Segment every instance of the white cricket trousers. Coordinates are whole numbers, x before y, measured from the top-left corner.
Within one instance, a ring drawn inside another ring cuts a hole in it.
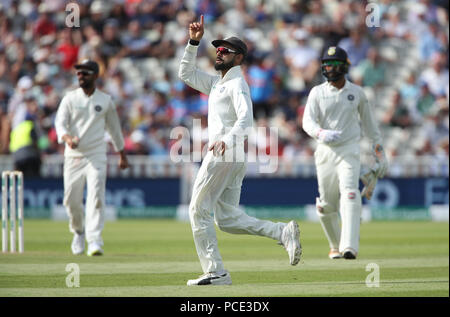
[[[197,253],[204,273],[213,272],[219,273],[224,271],[224,267],[218,246],[212,213],[216,224],[223,231],[235,234],[247,234],[265,236],[279,241],[285,224],[262,220],[248,216],[244,211],[238,208],[239,204],[242,183],[246,170],[246,162],[222,162],[222,157],[215,157],[210,150],[201,165],[195,180],[189,211],[190,221]]]
[[[341,252],[349,247],[358,253],[359,247],[359,237],[362,205],[359,187],[360,165],[360,148],[358,143],[354,143],[336,147],[331,147],[323,144],[319,144],[314,154],[317,173],[319,196],[316,200],[317,211],[322,227],[329,242],[330,248],[337,249]]]
[[[106,155],[97,155],[90,157],[65,157],[64,164],[64,203],[69,219],[69,228],[72,233],[81,233],[85,232],[86,240],[89,243],[96,242],[103,246],[103,242],[101,234],[104,226],[105,200],[106,172]],[[83,204],[84,188],[87,183],[86,209]]]

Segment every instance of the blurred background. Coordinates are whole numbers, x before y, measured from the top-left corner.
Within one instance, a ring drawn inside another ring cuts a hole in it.
[[[53,0],[0,0],[0,170],[21,169],[25,174],[25,204],[27,217],[58,217],[63,194],[62,176],[63,146],[57,143],[53,119],[65,92],[79,87],[72,65],[85,58],[95,59],[102,67],[98,87],[113,96],[118,109],[131,168],[120,172],[111,146],[108,168],[107,201],[113,217],[185,217],[185,205],[189,203],[190,190],[199,162],[175,163],[169,158],[170,149],[176,140],[170,138],[171,129],[181,126],[191,130],[194,118],[201,120],[203,145],[207,142],[207,97],[188,87],[177,78],[179,63],[188,39],[188,25],[204,14],[206,31],[200,45],[197,66],[213,74],[215,51],[211,40],[236,35],[245,40],[249,48],[249,55],[243,67],[252,94],[255,127],[269,129],[275,127],[278,135],[254,139],[254,146],[269,155],[276,155],[278,166],[275,172],[264,174],[258,172],[259,161],[249,165],[248,174],[243,186],[241,203],[248,213],[262,217],[288,217],[314,219],[312,208],[317,192],[313,155],[315,143],[302,129],[301,123],[307,96],[313,86],[323,82],[319,61],[323,50],[330,45],[338,45],[346,50],[352,64],[347,78],[364,88],[379,123],[390,165],[387,177],[380,181],[371,201],[364,201],[366,219],[434,219],[438,213],[448,220],[449,100],[448,42],[449,38],[448,0],[363,1],[341,0],[184,0],[83,0],[75,1]],[[25,151],[11,141],[12,132],[22,121],[31,121],[35,128],[30,131],[34,144]],[[364,138],[361,142],[364,163],[369,160],[371,145]],[[66,6],[72,3],[79,9],[79,21],[68,19],[73,12]],[[276,143],[277,153],[270,153],[271,141]]]

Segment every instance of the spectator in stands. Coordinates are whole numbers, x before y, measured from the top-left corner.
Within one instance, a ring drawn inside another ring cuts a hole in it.
[[[143,36],[142,29],[138,20],[133,20],[129,22],[127,29],[127,33],[124,38],[123,43],[125,50],[125,56],[133,58],[139,58],[148,57],[151,47],[151,43],[147,38]]]
[[[435,54],[445,49],[447,43],[448,47],[448,41],[447,37],[444,32],[439,29],[439,25],[435,24],[428,25],[427,31],[426,31],[420,35],[418,39],[419,43],[419,47],[418,47],[421,59],[424,61],[428,61]]]
[[[407,128],[413,126],[413,119],[410,114],[408,107],[402,100],[400,92],[396,90],[393,95],[389,104],[388,109],[382,120],[383,124],[389,125],[395,127]]]
[[[417,97],[415,106],[417,110],[422,116],[426,116],[428,115],[430,110],[433,106],[435,102],[436,98],[435,97],[430,91],[427,84],[423,82],[420,86],[420,91],[418,97]]]
[[[72,35],[72,30],[68,28],[62,30],[59,34],[60,38],[60,41],[57,47],[56,51],[60,54],[61,58],[61,66],[64,71],[69,71],[77,61],[78,57],[78,53],[79,47],[74,41]]]
[[[148,145],[146,133],[141,129],[137,129],[132,132],[129,139],[131,140],[131,147],[128,149],[130,154],[139,155],[145,155],[149,154],[149,147]]]
[[[429,23],[436,23],[441,22],[439,21],[443,19],[443,16],[445,16],[445,12],[443,12],[445,9],[441,7],[441,8],[437,6],[434,2],[436,2],[437,1],[425,0],[419,0],[419,3],[423,5],[426,9],[424,13],[424,17],[426,22]],[[448,22],[448,15],[447,17],[447,24]]]
[[[104,58],[108,64],[109,60],[115,56],[122,56],[121,50],[122,52],[122,44],[120,40],[119,29],[119,24],[118,20],[114,19],[108,19],[105,23],[103,28],[102,35],[103,42],[100,49],[103,58]]]
[[[26,93],[28,94],[33,85],[32,79],[28,76],[24,76],[18,81],[16,89],[13,95],[9,101],[8,108],[8,114],[11,125],[11,129],[13,129],[25,119],[26,115],[26,106],[24,102]]]
[[[249,14],[249,10],[245,0],[236,0],[233,7],[229,9],[224,12],[223,17],[229,29],[236,34],[245,34],[245,29],[255,27],[256,22],[253,16]]]
[[[212,23],[216,20],[223,14],[224,10],[223,6],[221,2],[216,0],[198,0],[200,1],[196,1],[195,9],[195,13],[198,17],[202,14],[204,15],[204,19],[206,24]]]
[[[90,24],[95,30],[97,34],[101,34],[102,33],[105,21],[105,17],[108,16],[109,12],[109,6],[106,1],[99,0],[95,0],[91,3],[89,11],[90,20]]]
[[[448,55],[443,52],[438,52],[433,55],[430,62],[430,66],[426,69],[425,69],[420,78],[421,81],[425,82],[428,86],[432,94],[437,97],[446,94],[446,89],[449,84],[449,70],[447,64]]]
[[[342,1],[338,9],[345,12],[345,25],[346,29],[350,30],[361,29],[365,29],[365,20],[367,13],[365,10],[366,6],[364,2],[360,1]]]
[[[90,59],[94,59],[95,51],[101,47],[102,39],[93,26],[87,24],[82,26],[82,34],[85,39],[79,49],[78,60]]]
[[[437,104],[429,113],[426,117],[421,130],[423,135],[429,139],[431,149],[429,150],[435,152],[440,147],[442,143],[449,139],[449,114],[448,103],[444,103],[441,105]]]
[[[39,13],[39,17],[35,22],[33,26],[33,35],[38,39],[43,36],[53,34],[55,34],[57,30],[56,25],[52,18],[52,13],[49,9],[47,4],[44,2],[39,5],[38,11]]]
[[[302,92],[306,87],[314,78],[316,76],[319,69],[318,54],[317,50],[310,46],[307,42],[309,36],[309,32],[302,28],[298,28],[292,34],[296,41],[296,46],[285,49],[285,62],[288,67],[290,77],[287,84],[288,89],[294,92]]]
[[[350,30],[350,36],[341,40],[338,45],[348,53],[348,57],[351,63],[352,63],[352,67],[355,67],[368,56],[368,52],[370,48],[370,44],[367,38],[365,37],[360,28]]]
[[[248,81],[254,109],[254,115],[257,116],[262,115],[267,116],[271,115],[273,106],[271,103],[271,98],[273,97],[274,89],[274,70],[273,65],[270,64],[266,58],[266,54],[262,52],[255,52],[254,57],[254,63],[248,68]]]
[[[411,39],[412,34],[409,29],[407,24],[403,22],[400,18],[400,12],[396,5],[392,5],[388,10],[387,15],[387,19],[384,21],[382,21],[384,34],[386,36],[389,38],[395,38],[407,40]]]
[[[329,30],[331,23],[330,19],[323,11],[323,7],[321,1],[309,1],[308,6],[309,12],[303,17],[302,22],[302,27],[308,31],[312,36],[324,36]]]
[[[332,12],[330,26],[328,32],[324,38],[324,42],[323,47],[337,46],[341,45],[339,43],[345,38],[349,38],[349,31],[345,25],[345,17],[346,19],[345,11],[339,10],[333,10]]]
[[[362,77],[362,84],[369,87],[378,88],[383,84],[386,79],[385,76],[387,66],[386,64],[375,47],[373,47],[368,50],[366,59],[361,62],[358,67],[360,73]]]
[[[7,107],[9,96],[6,88],[4,84],[0,83],[0,154],[5,154],[8,152],[9,140],[9,121],[7,115]]]
[[[27,93],[24,97],[25,111],[25,117],[22,121],[12,128],[10,138],[9,148],[14,160],[14,169],[17,170],[22,171],[26,178],[33,177],[40,177],[41,155],[38,146],[39,133],[38,116],[39,109],[35,99],[34,98],[31,93]]]
[[[176,81],[171,88],[171,95],[172,97],[169,102],[169,105],[171,109],[171,113],[173,114],[173,124],[177,125],[181,124],[187,115],[190,101],[190,99],[188,96],[186,87],[182,81]]]
[[[400,89],[400,93],[403,100],[409,104],[415,104],[420,94],[420,89],[415,73],[411,70],[406,78],[406,81],[401,84]]]
[[[306,10],[303,6],[304,6],[303,2],[300,0],[290,0],[289,3],[289,8],[287,11],[283,13],[282,18],[283,22],[287,24],[291,24],[300,25],[301,22],[303,18],[303,12],[307,11]]]
[[[106,92],[112,96],[116,103],[121,104],[125,103],[132,99],[135,92],[133,87],[131,83],[124,78],[123,74],[120,70],[116,70],[115,72],[111,74],[110,80],[107,81],[104,88]]]

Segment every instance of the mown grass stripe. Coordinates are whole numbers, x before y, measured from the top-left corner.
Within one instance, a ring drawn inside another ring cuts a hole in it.
[[[345,270],[364,269],[370,263],[375,263],[379,266],[381,270],[395,268],[427,268],[449,266],[449,257],[433,257],[424,259],[365,259],[353,261],[321,259],[303,260],[299,265],[294,267],[287,265],[286,260],[272,260],[253,262],[255,261],[226,261],[227,268],[231,271],[276,271],[281,269],[290,271],[319,270]],[[186,261],[181,265],[175,262],[152,262],[144,263],[136,262],[121,263],[113,262],[91,263],[79,263],[75,260],[70,262],[66,262],[47,264],[0,264],[0,276],[4,274],[13,275],[39,275],[65,273],[65,266],[69,263],[77,263],[80,268],[82,274],[139,273],[168,273],[195,272],[199,270],[199,265],[197,261]]]
[[[368,288],[365,284],[353,282],[331,283],[321,283],[313,282],[292,284],[288,283],[254,283],[225,286],[199,287],[190,287],[182,285],[145,286],[139,287],[89,287],[71,288],[16,288],[0,289],[0,296],[104,296],[163,297],[167,296],[176,297],[232,297],[295,296],[407,296],[414,294],[424,296],[448,296],[448,281],[430,279],[432,280],[398,280],[385,284],[381,283],[379,288]],[[424,282],[427,286],[427,290],[423,290]]]

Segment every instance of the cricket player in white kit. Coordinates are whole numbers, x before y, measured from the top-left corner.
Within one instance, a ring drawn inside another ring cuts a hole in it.
[[[343,257],[347,259],[355,259],[359,250],[359,241],[360,221],[362,209],[361,194],[359,190],[360,166],[360,148],[361,128],[372,143],[376,162],[373,167],[373,175],[378,178],[383,177],[387,170],[387,161],[382,146],[382,139],[371,108],[362,88],[345,79],[350,62],[345,51],[338,47],[329,47],[324,53],[322,60],[322,72],[328,81],[313,88],[308,97],[303,119],[303,130],[319,142],[314,155],[317,173],[319,196],[316,200],[317,211],[323,229],[329,242],[330,248],[329,258],[334,259]]]
[[[87,256],[103,255],[103,241],[101,235],[104,225],[107,147],[105,140],[105,131],[109,132],[115,150],[120,153],[119,166],[122,170],[128,167],[127,158],[123,150],[124,146],[124,141],[118,116],[111,97],[95,87],[95,81],[98,77],[99,69],[97,62],[86,60],[75,66],[80,87],[66,94],[59,105],[55,121],[55,126],[59,143],[65,143],[64,160],[64,201],[69,217],[69,228],[74,235],[71,247],[72,253],[78,255],[84,252],[86,239],[88,246]],[[83,194],[87,182],[86,217],[84,217]]]
[[[195,61],[199,44],[204,32],[204,20],[202,15],[199,22],[191,23],[189,27],[190,40],[187,46],[179,68],[179,77],[189,86],[209,96],[208,105],[208,117],[209,151],[203,161],[195,180],[189,211],[190,220],[196,248],[204,274],[197,279],[187,281],[187,285],[232,284],[230,273],[225,270],[218,248],[214,223],[211,213],[214,213],[214,220],[221,230],[236,234],[250,234],[268,237],[276,240],[285,247],[288,252],[291,265],[295,265],[300,261],[301,250],[298,224],[294,221],[287,223],[275,223],[250,217],[238,208],[239,204],[242,182],[246,172],[246,162],[237,160],[228,161],[224,159],[226,152],[238,147],[243,147],[243,142],[234,141],[234,136],[253,125],[253,114],[249,88],[245,80],[240,65],[247,54],[247,47],[240,39],[233,37],[223,40],[216,40],[212,42],[217,54],[215,69],[221,72],[221,75],[210,75],[196,69]]]

